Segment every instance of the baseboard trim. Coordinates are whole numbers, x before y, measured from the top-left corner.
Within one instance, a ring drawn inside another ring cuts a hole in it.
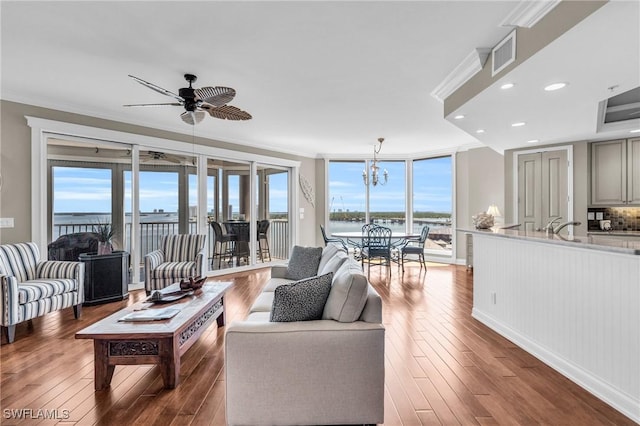
[[[517,331],[505,325],[475,308],[472,308],[472,317],[476,319],[499,334],[508,339],[549,366],[599,398],[636,422],[640,423],[640,401],[618,390],[579,366],[557,355],[548,349],[536,343]]]

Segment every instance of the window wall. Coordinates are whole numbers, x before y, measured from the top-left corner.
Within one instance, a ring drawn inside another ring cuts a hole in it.
[[[406,232],[406,181],[405,177],[406,173],[406,165],[405,161],[383,161],[378,163],[381,172],[387,170],[389,178],[386,183],[381,179],[379,183],[375,186],[369,183],[369,214],[370,222],[378,223],[390,228],[394,231],[399,232]]]
[[[364,183],[362,177],[362,172],[366,165],[364,161],[330,161],[328,165],[328,190],[329,221],[327,225],[327,232],[332,233],[350,231],[359,231],[367,218],[367,201]]]
[[[370,161],[332,160],[328,162],[328,192],[327,196],[328,214],[327,231],[333,233],[360,231],[364,223],[373,222],[390,228],[397,233],[404,232],[419,235],[424,225],[429,226],[430,231],[429,238],[425,246],[425,253],[434,256],[452,257],[453,253],[452,223],[453,215],[453,167],[452,156],[447,156],[401,161],[379,161],[380,173],[388,171],[388,180],[380,179],[377,185],[365,185],[362,175],[364,170],[370,169]]]
[[[453,206],[452,159],[451,155],[442,157],[414,160],[412,165],[413,185],[413,210],[412,215],[413,221],[412,226],[413,232],[419,233],[424,225],[429,226],[430,230],[428,240],[425,246],[425,253],[448,256],[452,256],[453,233],[452,228]]]
[[[143,279],[142,261],[145,254],[157,248],[161,235],[181,233],[207,233],[209,242],[209,256],[212,256],[214,239],[210,221],[231,222],[246,222],[251,235],[247,240],[248,256],[225,267],[250,266],[269,259],[258,258],[253,244],[257,241],[257,220],[263,218],[279,222],[279,226],[272,226],[267,238],[273,245],[271,259],[287,258],[295,230],[290,224],[291,194],[291,171],[299,163],[286,160],[272,165],[255,161],[236,161],[204,154],[209,148],[141,137],[140,139],[173,146],[171,150],[151,145],[145,146],[69,136],[55,136],[43,133],[41,144],[33,151],[34,157],[48,163],[47,173],[42,180],[34,180],[34,192],[40,194],[37,182],[46,182],[44,196],[39,198],[39,204],[45,206],[44,223],[37,216],[34,227],[34,238],[42,248],[59,236],[74,232],[92,231],[92,225],[99,223],[111,223],[116,230],[113,249],[130,251],[131,255],[133,283]],[[252,170],[260,170],[266,182],[260,197],[266,201],[264,214],[257,204],[251,202],[253,194],[261,194],[257,173],[252,176]],[[215,149],[231,156],[251,158],[253,155]],[[114,132],[116,139],[122,135]]]

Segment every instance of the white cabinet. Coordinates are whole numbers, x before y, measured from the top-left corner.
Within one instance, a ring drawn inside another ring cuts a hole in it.
[[[640,138],[635,139],[595,142],[591,144],[591,206],[603,205],[607,206],[624,205],[640,205]]]
[[[627,204],[640,205],[640,138],[627,140]]]

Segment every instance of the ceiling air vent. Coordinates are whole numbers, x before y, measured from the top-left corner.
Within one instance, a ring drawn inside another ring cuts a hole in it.
[[[492,76],[494,76],[510,64],[515,61],[516,55],[516,30],[513,30],[509,35],[493,48],[492,53]]]

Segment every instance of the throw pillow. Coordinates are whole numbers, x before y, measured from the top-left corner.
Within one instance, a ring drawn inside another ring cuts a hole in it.
[[[368,281],[357,262],[349,259],[340,267],[336,273],[329,296],[325,304],[325,308],[323,314],[322,319],[329,319],[341,322],[352,322],[357,321],[361,314],[366,303],[368,294]]]
[[[308,247],[294,246],[291,256],[288,263],[286,278],[297,280],[312,277],[317,275],[322,252],[322,247]]]
[[[333,273],[329,273],[324,275],[301,280],[291,284],[287,284],[279,286],[275,289],[270,318],[270,322],[285,322],[318,320],[322,318],[325,304],[331,288]]]

